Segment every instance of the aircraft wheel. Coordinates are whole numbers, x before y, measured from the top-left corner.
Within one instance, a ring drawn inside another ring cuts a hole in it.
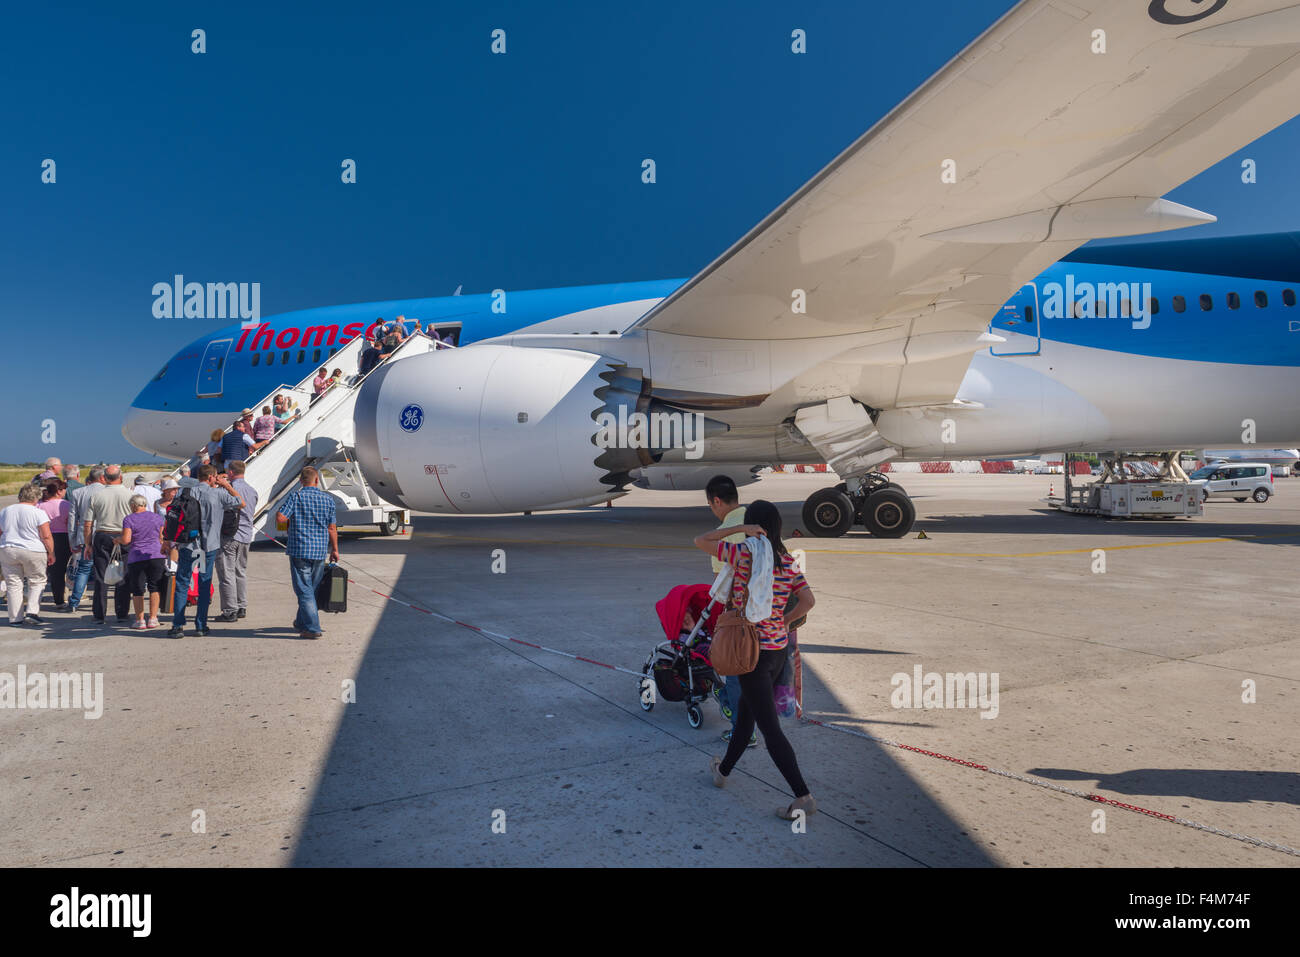
[[[884,538],[899,538],[905,535],[913,526],[915,519],[915,509],[909,497],[899,489],[891,486],[879,490],[868,497],[861,510],[863,523],[873,536]]]
[[[840,537],[852,527],[855,519],[855,510],[853,501],[843,492],[836,488],[825,488],[813,493],[804,503],[802,511],[803,522],[811,534],[817,537]]]

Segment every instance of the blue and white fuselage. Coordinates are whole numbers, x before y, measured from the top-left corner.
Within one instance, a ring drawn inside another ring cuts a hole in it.
[[[1084,248],[1022,287],[991,321],[988,331],[1006,340],[975,353],[957,396],[958,411],[883,410],[875,425],[902,458],[971,458],[1072,450],[1148,450],[1246,445],[1290,446],[1300,437],[1300,303],[1300,260],[1294,233],[1221,240]],[[510,292],[505,310],[492,294],[390,301],[312,309],[272,316],[252,330],[236,325],[207,333],[176,352],[137,396],[122,427],[125,438],[144,451],[182,459],[203,443],[211,429],[226,427],[242,408],[260,400],[279,385],[299,382],[380,316],[392,321],[398,314],[456,332],[459,346],[518,333],[597,334],[592,351],[605,350],[641,314],[682,284],[682,279]],[[772,439],[787,410],[769,409],[776,419],[759,408],[709,414],[733,426],[733,435],[712,443],[707,460],[750,463],[815,456]],[[955,434],[940,435],[935,418],[954,418]]]

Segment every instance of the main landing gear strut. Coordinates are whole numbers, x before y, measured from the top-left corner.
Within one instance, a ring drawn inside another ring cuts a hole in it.
[[[821,489],[809,496],[802,509],[803,522],[811,534],[818,537],[838,537],[843,535],[855,524],[861,524],[874,536],[884,538],[901,538],[911,529],[915,520],[915,509],[907,493],[882,473],[872,472],[853,477],[832,488]]]

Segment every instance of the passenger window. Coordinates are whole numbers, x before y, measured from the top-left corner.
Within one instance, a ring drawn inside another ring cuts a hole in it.
[[[275,352],[268,352],[267,355],[266,365],[270,366],[274,365],[275,356]]]
[[[1026,322],[1032,323],[1034,320],[1034,308],[1030,305],[1024,306],[1024,318]]]
[[[1238,309],[1240,306],[1240,298],[1238,293],[1234,292],[1229,292],[1226,296],[1227,305],[1229,309],[1234,310]]]
[[[283,350],[281,357],[281,364],[289,364],[291,354],[289,350]]]
[[[252,366],[257,366],[260,364],[261,352],[254,352],[252,356],[251,363]]]
[[[1268,298],[1266,292],[1259,290],[1254,293],[1255,305],[1259,308],[1266,308],[1268,305]]]
[[[1282,291],[1282,300],[1285,306],[1291,307],[1296,305],[1296,294],[1293,289],[1287,288]]]
[[[1186,306],[1185,298],[1180,295],[1172,296],[1172,306],[1175,313],[1184,313]]]
[[[313,350],[313,359],[312,357],[313,364],[320,361],[321,357],[321,349],[317,348]]]
[[[301,364],[305,361],[306,353],[306,349],[302,349],[298,351],[297,362]]]
[[[337,347],[331,347],[329,351],[329,357],[333,357],[337,351]]]
[[[217,369],[218,371],[222,369],[224,365],[224,361],[225,357],[223,356],[218,359]]]
[[[1199,305],[1202,311],[1211,311],[1213,307],[1212,295],[1207,294],[1201,294],[1199,297]]]

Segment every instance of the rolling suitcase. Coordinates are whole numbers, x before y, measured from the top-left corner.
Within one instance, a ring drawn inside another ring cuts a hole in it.
[[[346,571],[337,564],[328,564],[325,569],[324,573],[316,589],[316,601],[319,612],[345,612],[347,608],[347,593],[348,579]]]

